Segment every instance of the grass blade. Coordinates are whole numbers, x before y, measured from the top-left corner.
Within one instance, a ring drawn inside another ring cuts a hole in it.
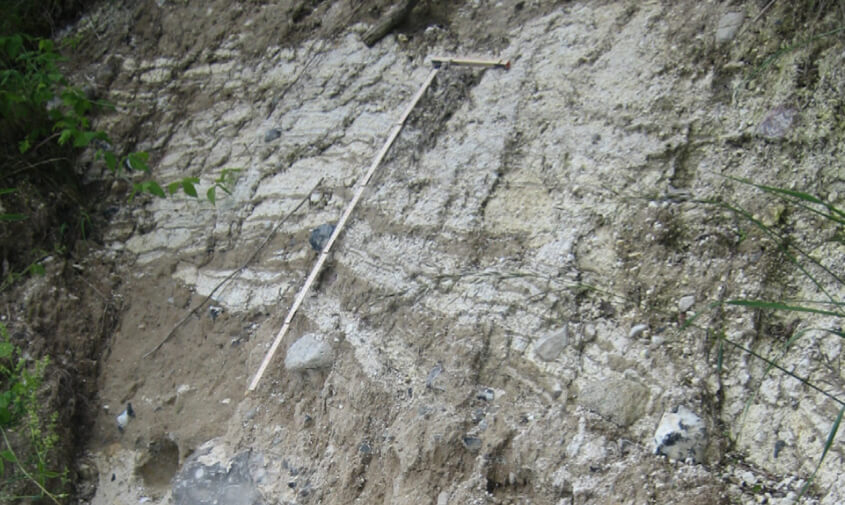
[[[723,341],[752,356],[766,363],[800,382],[811,389],[821,394],[841,406],[845,407],[845,401],[842,400],[809,381],[808,379],[795,374],[794,372],[786,369],[773,361],[746,347],[723,336],[721,337]]]
[[[755,187],[764,191],[782,196],[787,196],[801,201],[823,206],[831,212],[840,216],[838,217],[831,215],[825,214],[804,204],[800,204],[801,207],[811,211],[831,220],[841,223],[843,222],[841,218],[845,216],[845,212],[813,195],[804,192],[771,186],[764,185],[755,183],[747,179],[737,177],[728,175],[724,177],[737,182]]]
[[[782,350],[779,356],[775,357],[768,363],[766,368],[759,380],[757,388],[746,402],[740,417],[739,427],[737,434],[737,441],[742,432],[750,407],[756,401],[763,383],[768,375],[787,354],[790,348],[799,338],[814,328],[809,328],[794,333],[787,341],[784,345]]]
[[[790,261],[798,267],[801,271],[832,303],[836,300],[807,269],[798,260],[794,255],[790,253],[783,238],[749,213],[743,209],[734,207],[729,204],[719,201],[719,205],[747,219],[760,229],[773,240]],[[845,280],[842,279],[814,258],[797,246],[791,246],[797,251],[829,275],[839,283],[845,286]]]
[[[814,480],[825,459],[826,456],[835,439],[837,433],[844,413],[845,413],[845,405],[839,411],[838,415],[835,420],[829,433],[821,456],[817,465],[810,477],[803,487],[799,495],[798,500],[802,498]]]
[[[797,312],[803,312],[840,317],[845,317],[844,313],[811,308],[808,307],[789,305],[779,302],[772,302],[756,300],[751,300],[735,299],[724,302],[729,305],[742,306],[760,309],[783,310]]]

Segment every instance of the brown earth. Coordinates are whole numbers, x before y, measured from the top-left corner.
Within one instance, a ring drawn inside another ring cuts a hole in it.
[[[73,248],[73,253],[46,261],[47,275],[20,283],[0,295],[0,305],[12,338],[35,356],[52,356],[45,402],[60,412],[61,460],[69,464],[80,500],[90,497],[96,484],[84,446],[116,453],[122,446],[146,450],[148,461],[138,463],[139,472],[152,493],[164,493],[182,460],[204,441],[224,434],[243,393],[249,354],[243,344],[255,338],[268,341],[281,322],[285,306],[281,304],[278,313],[256,311],[246,317],[212,313],[204,297],[191,292],[173,278],[177,261],[158,260],[155,272],[138,273],[118,255],[103,248],[102,229],[117,224],[134,231],[145,227],[143,220],[136,222],[115,207],[143,209],[144,199],[125,204],[124,187],[108,183],[91,185],[98,203],[92,205],[96,233]],[[392,3],[388,1],[248,1],[175,2],[165,17],[152,0],[145,0],[123,7],[118,18],[87,18],[93,36],[84,37],[67,65],[78,75],[94,77],[95,92],[113,85],[131,89],[114,65],[97,63],[115,46],[132,51],[139,59],[191,55],[190,63],[212,63],[205,48],[218,47],[233,30],[242,33],[247,54],[258,57],[271,45],[295,46],[307,38],[332,38],[353,23],[373,23]],[[546,13],[567,2],[499,2],[485,19],[464,19],[456,17],[463,2],[424,1],[397,30],[411,41],[429,26],[440,25],[463,47],[503,47],[505,34],[530,18]],[[142,140],[156,137],[172,116],[207,107],[215,101],[198,87],[164,108],[126,115],[109,133],[130,151]],[[491,386],[520,390],[518,386],[493,383],[495,375],[483,366],[479,355],[473,364],[446,362],[447,369],[477,376],[452,375],[449,380],[469,384],[489,382]],[[431,461],[419,461],[420,474],[408,479],[446,478],[428,472],[448,460],[455,471],[469,473],[472,462],[462,452],[444,453],[433,450]],[[519,469],[489,467],[486,485],[494,495],[503,487],[517,485],[531,476],[508,477]],[[690,503],[717,503],[721,491],[707,482],[684,491]],[[114,417],[130,399],[138,416],[126,435],[117,432]],[[307,411],[326,409],[315,402],[299,402],[296,411],[286,412],[285,424],[306,423]],[[344,285],[344,299],[379,305],[365,286]],[[391,313],[389,324],[399,326],[413,324],[413,310],[383,306],[382,313]],[[375,416],[348,428],[348,437],[337,440],[356,445],[355,430],[376,431],[373,425],[387,422]],[[297,399],[297,384],[269,375],[268,382],[280,387],[282,397]],[[359,369],[337,369],[337,389],[358,380]],[[199,308],[160,350],[145,357],[193,308]],[[623,482],[636,502],[646,502],[653,490]],[[345,395],[363,404],[390,404],[395,398],[358,397],[351,390]],[[253,251],[233,250],[226,255],[226,263],[238,264]],[[497,433],[504,441],[498,450],[503,459],[512,449],[512,435]],[[359,462],[359,471],[350,471],[348,489],[365,487],[354,480],[370,462]],[[273,249],[283,249],[291,237],[277,237],[270,244]],[[194,258],[198,266],[223,259],[210,256]],[[696,26],[679,30],[679,41],[692,36]],[[298,321],[293,329],[297,335],[307,331],[308,322]],[[459,348],[465,335],[452,335],[448,344]],[[421,340],[419,346],[424,350],[443,343]],[[469,257],[485,248],[467,244]],[[388,456],[375,462],[386,467],[394,463]],[[269,426],[284,420],[261,418],[256,418]],[[436,336],[441,329],[431,327],[421,333]],[[451,402],[474,406],[472,398]],[[444,435],[455,439],[461,434],[455,430]],[[652,465],[640,473],[659,472]],[[378,319],[380,312],[374,311],[366,317]],[[374,496],[378,500],[390,501],[388,496]],[[397,397],[407,389],[397,386]],[[537,497],[552,501],[560,496]],[[492,257],[501,251],[487,250]]]

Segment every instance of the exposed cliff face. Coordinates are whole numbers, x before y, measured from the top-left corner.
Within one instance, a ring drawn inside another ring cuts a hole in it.
[[[181,199],[136,201],[113,221],[104,258],[119,260],[127,308],[104,363],[100,392],[104,405],[91,448],[100,471],[94,504],[131,495],[195,504],[182,474],[175,493],[169,479],[181,468],[232,461],[244,495],[269,503],[730,503],[768,494],[769,503],[790,503],[820,455],[838,405],[781,373],[763,374],[767,365],[740,351],[719,348],[718,333],[768,356],[797,331],[842,324],[836,317],[708,308],[711,302],[735,298],[787,300],[820,298],[816,287],[749,221],[704,200],[727,201],[780,228],[833,271],[843,272],[843,242],[829,224],[725,175],[817,194],[842,208],[843,46],[837,34],[800,46],[767,63],[778,44],[803,38],[790,6],[778,4],[757,21],[758,4],[730,6],[713,2],[470,2],[454,5],[423,1],[399,31],[369,49],[359,39],[367,25],[345,23],[378,16],[373,4],[350,2],[226,6],[222,3],[160,2],[130,11],[107,5],[92,15],[111,44],[100,57],[115,69],[102,93],[119,106],[100,126],[126,134],[125,143],[150,152],[156,177],[165,182],[193,174],[208,188],[224,169],[239,168],[231,196],[212,204]],[[243,393],[316,256],[307,242],[312,228],[337,221],[359,178],[430,68],[427,55],[492,54],[512,61],[510,71],[445,68],[422,100],[336,245],[332,262],[298,315],[281,349],[310,332],[331,344],[333,363],[314,370],[286,371],[282,351],[254,395]],[[653,454],[655,429],[665,413],[681,405],[703,419],[709,442],[699,464],[673,464]],[[813,329],[797,340],[782,363],[842,397],[841,338]],[[255,260],[213,295],[214,317],[205,306],[150,358],[141,358],[193,307],[245,262],[284,216],[291,212]],[[814,487],[821,504],[843,502],[842,441],[834,443]],[[138,416],[120,437],[112,419],[124,401],[132,401]],[[821,286],[841,300],[843,284],[825,277]],[[698,310],[698,327],[680,331],[680,322]]]

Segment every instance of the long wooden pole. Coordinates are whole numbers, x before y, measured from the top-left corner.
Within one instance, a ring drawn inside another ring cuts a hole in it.
[[[424,93],[433,81],[438,72],[438,67],[431,71],[423,84],[418,90],[405,110],[393,127],[387,140],[379,152],[366,173],[357,183],[357,189],[351,201],[347,206],[328,241],[322,250],[317,261],[295,299],[273,343],[268,351],[247,390],[247,395],[256,389],[267,367],[272,360],[297,311],[320,272],[326,260],[333,245],[362,196],[367,185],[401,131],[408,117]]]

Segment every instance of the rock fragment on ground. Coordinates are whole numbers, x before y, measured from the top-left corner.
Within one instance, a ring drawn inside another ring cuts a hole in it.
[[[678,304],[678,309],[680,313],[684,313],[692,308],[695,303],[695,295],[685,295],[679,299]]]
[[[277,139],[281,136],[281,132],[278,128],[273,128],[268,130],[265,134],[264,139],[265,143],[269,143]]]
[[[744,14],[740,12],[728,12],[721,17],[718,23],[715,35],[715,39],[718,44],[726,43],[733,40],[741,27],[744,20]]]
[[[312,230],[309,240],[309,243],[314,251],[321,252],[328,242],[336,226],[329,224],[323,224]]]
[[[334,358],[331,345],[315,334],[306,334],[293,343],[288,350],[285,360],[285,369],[292,371],[297,371],[326,368],[332,364]]]
[[[679,406],[671,412],[664,413],[654,435],[655,454],[664,455],[672,460],[699,463],[704,462],[707,439],[705,422],[697,415],[685,406]]]
[[[564,326],[563,328],[547,336],[540,341],[536,348],[536,353],[539,358],[544,361],[552,361],[558,357],[568,343],[568,327]]]
[[[775,141],[783,139],[791,130],[798,111],[790,107],[781,105],[772,109],[760,124],[757,129],[757,133],[765,139]]]
[[[203,451],[195,454],[188,459],[174,479],[173,490],[173,500],[176,505],[258,505],[262,503],[261,496],[253,482],[249,467],[249,452],[238,453],[227,465],[221,462],[206,464],[202,462],[202,456],[207,453]]]

